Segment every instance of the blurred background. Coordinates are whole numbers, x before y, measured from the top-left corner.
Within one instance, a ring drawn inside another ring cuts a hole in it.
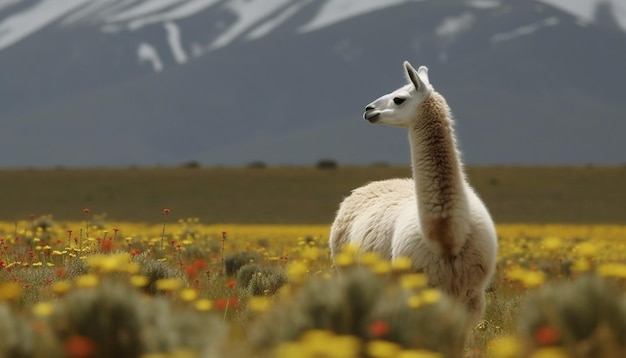
[[[626,164],[626,0],[227,0],[0,0],[0,167],[99,167],[197,164],[201,165],[310,164],[327,157],[342,164],[409,164],[409,153],[405,130],[367,124],[361,116],[366,103],[405,84],[402,60],[429,67],[432,85],[447,98],[455,116],[458,138],[467,164]]]

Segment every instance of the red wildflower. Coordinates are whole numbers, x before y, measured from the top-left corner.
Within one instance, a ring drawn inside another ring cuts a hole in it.
[[[194,278],[198,273],[198,268],[194,266],[188,266],[186,267],[185,268],[185,273],[189,279]]]
[[[389,326],[387,322],[381,320],[377,320],[370,323],[369,328],[370,335],[374,337],[381,337],[386,335],[389,331]]]
[[[131,257],[134,257],[141,253],[142,252],[138,249],[134,249],[130,251]]]
[[[203,269],[203,268],[207,267],[207,263],[205,260],[201,259],[195,259],[193,263],[193,266],[199,269]]]
[[[163,210],[163,214],[167,215],[168,214],[170,213],[170,209],[168,208],[164,208]]]
[[[68,356],[73,358],[86,357],[91,356],[95,351],[95,346],[93,342],[90,338],[78,335],[69,337],[66,341],[64,345],[65,351]]]
[[[112,250],[113,246],[113,241],[111,240],[103,240],[101,244],[101,249],[105,252],[109,252]]]
[[[86,215],[87,214],[89,213],[89,208],[84,208],[83,211]]]
[[[230,289],[232,289],[235,285],[236,284],[235,280],[231,279],[226,283],[226,287]]]
[[[55,268],[54,273],[57,278],[64,278],[66,275],[66,270],[64,268],[58,267],[59,268]]]
[[[225,309],[228,307],[236,307],[238,304],[238,298],[236,297],[231,297],[227,298],[220,298],[214,301],[214,307],[218,309]]]
[[[545,325],[540,327],[535,331],[534,336],[536,342],[541,346],[547,346],[554,345],[558,343],[560,339],[560,335],[557,329],[549,325]]]

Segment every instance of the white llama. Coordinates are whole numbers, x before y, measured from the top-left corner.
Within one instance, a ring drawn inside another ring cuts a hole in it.
[[[332,227],[329,242],[333,258],[343,245],[350,242],[365,251],[376,251],[384,258],[392,260],[399,257],[409,257],[412,261],[412,271],[425,273],[428,277],[430,286],[438,288],[466,304],[470,317],[470,323],[474,323],[481,318],[484,311],[484,292],[495,269],[497,241],[493,222],[485,206],[466,181],[456,144],[450,109],[442,95],[435,91],[429,82],[428,69],[424,66],[416,70],[406,61],[404,65],[409,83],[395,91],[379,98],[367,106],[363,117],[370,122],[408,128],[412,162],[413,179],[393,179],[373,182],[355,190],[341,204]]]

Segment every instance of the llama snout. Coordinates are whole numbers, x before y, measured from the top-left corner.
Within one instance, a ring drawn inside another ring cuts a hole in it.
[[[365,108],[365,111],[363,115],[363,118],[371,123],[375,123],[380,114],[380,111],[376,110],[375,106],[369,105]]]

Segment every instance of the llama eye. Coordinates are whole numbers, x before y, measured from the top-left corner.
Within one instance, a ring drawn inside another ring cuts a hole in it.
[[[405,98],[395,97],[394,99],[393,97],[393,102],[397,105],[401,105],[406,100]]]

